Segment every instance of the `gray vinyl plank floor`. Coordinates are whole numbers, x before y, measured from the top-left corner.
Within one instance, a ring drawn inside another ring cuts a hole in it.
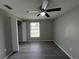
[[[26,42],[24,43],[20,43],[20,51],[17,53],[16,53],[10,57],[8,58],[11,59],[70,59],[61,49],[57,47],[55,43],[51,42]]]

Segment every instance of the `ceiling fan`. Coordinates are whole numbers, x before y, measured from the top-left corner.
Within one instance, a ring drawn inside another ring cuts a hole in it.
[[[48,4],[48,0],[43,0],[43,2],[40,7],[40,9],[39,7],[40,11],[29,11],[29,13],[40,12],[37,16],[37,17],[41,15],[42,16],[50,17],[50,16],[47,12],[60,11],[61,11],[61,8],[56,8],[50,9],[46,9]]]

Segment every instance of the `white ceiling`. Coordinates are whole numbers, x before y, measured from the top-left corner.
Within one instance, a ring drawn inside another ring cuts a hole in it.
[[[62,8],[61,11],[51,12],[47,13],[51,16],[50,18],[39,16],[38,18],[37,15],[39,13],[27,13],[28,9],[29,11],[34,10],[39,10],[39,8],[43,0],[0,0],[0,7],[6,10],[12,14],[18,17],[25,19],[50,19],[58,16],[59,15],[60,15],[67,11],[71,9],[79,4],[79,0],[49,0],[49,3],[47,9],[57,7],[61,7]],[[9,10],[2,5],[5,4],[10,5],[13,9],[14,10]]]

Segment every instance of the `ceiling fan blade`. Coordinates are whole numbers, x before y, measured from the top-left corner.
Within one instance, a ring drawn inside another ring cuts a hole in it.
[[[11,6],[4,4],[3,5],[3,6],[11,10],[13,9]]]
[[[37,17],[41,15],[39,14],[38,14]]]
[[[51,16],[46,13],[45,15],[48,17],[49,17]]]
[[[43,0],[42,6],[42,10],[43,8],[45,10],[48,4],[48,0]]]
[[[61,11],[61,8],[55,8],[51,9],[47,9],[46,12],[58,11]]]
[[[39,8],[41,11],[42,7],[42,3]]]

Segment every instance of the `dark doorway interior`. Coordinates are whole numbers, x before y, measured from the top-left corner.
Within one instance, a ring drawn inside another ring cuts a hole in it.
[[[18,21],[18,38],[19,42],[22,42],[22,22],[20,21]]]

